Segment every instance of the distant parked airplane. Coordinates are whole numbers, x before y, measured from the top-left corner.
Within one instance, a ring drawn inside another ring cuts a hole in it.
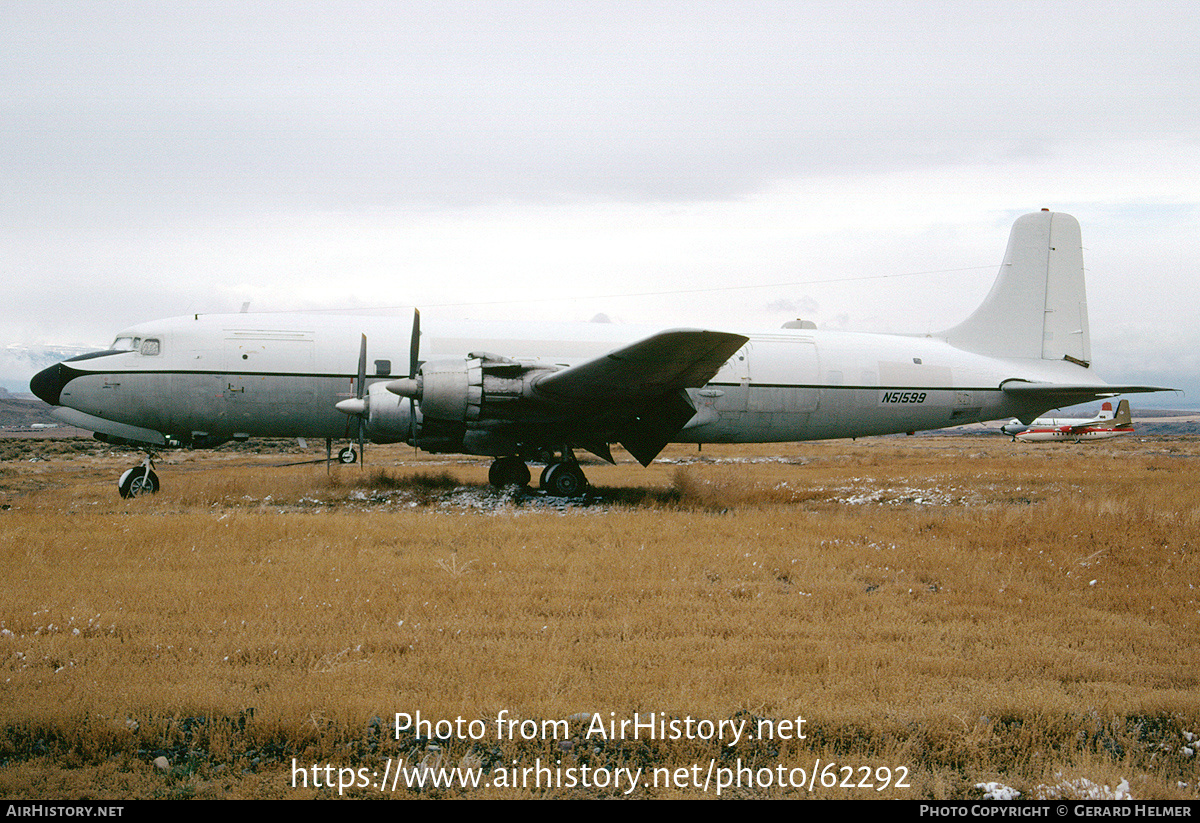
[[[1014,440],[1033,441],[1088,440],[1109,438],[1133,432],[1128,400],[1122,399],[1114,416],[1111,402],[1105,402],[1097,417],[1083,419],[1061,418],[1039,418],[1026,425],[1015,419],[1000,428],[1004,433],[1012,436]]]

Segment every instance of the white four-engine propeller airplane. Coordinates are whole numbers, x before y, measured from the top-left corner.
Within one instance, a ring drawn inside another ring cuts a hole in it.
[[[1105,402],[1097,416],[1090,418],[1038,418],[1027,425],[1016,419],[1000,428],[1015,440],[1030,441],[1073,441],[1077,443],[1083,440],[1105,439],[1134,432],[1128,400],[1119,401],[1115,415],[1110,402]]]
[[[744,334],[702,329],[654,330],[607,324],[431,323],[414,313],[411,325],[388,318],[278,314],[195,315],[144,323],[120,332],[111,348],[68,359],[35,375],[30,388],[65,422],[94,431],[99,439],[153,449],[172,446],[204,447],[260,436],[337,439],[353,436],[378,443],[407,442],[430,452],[462,453],[495,457],[489,476],[494,485],[529,483],[528,461],[546,463],[540,485],[554,495],[578,495],[588,486],[573,452],[581,448],[611,462],[610,444],[619,443],[645,466],[669,443],[784,442],[911,432],[1012,417],[1028,422],[1050,409],[1117,394],[1166,390],[1148,386],[1108,386],[1092,371],[1079,222],[1069,215],[1042,210],[1016,220],[999,274],[981,306],[963,322],[941,333],[911,336],[833,332],[790,323],[781,330]],[[158,490],[149,459],[121,477],[122,495]]]

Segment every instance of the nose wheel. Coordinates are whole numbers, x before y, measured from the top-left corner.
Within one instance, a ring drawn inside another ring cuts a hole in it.
[[[142,465],[134,467],[124,472],[120,477],[118,483],[118,490],[121,497],[127,499],[147,494],[156,494],[160,487],[159,480],[153,469],[152,455],[147,455]]]

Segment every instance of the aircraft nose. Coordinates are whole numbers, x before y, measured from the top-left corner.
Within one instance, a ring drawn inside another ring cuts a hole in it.
[[[60,405],[60,396],[63,388],[73,375],[67,374],[70,370],[60,363],[38,372],[31,380],[30,389],[36,396],[48,404],[54,406]]]

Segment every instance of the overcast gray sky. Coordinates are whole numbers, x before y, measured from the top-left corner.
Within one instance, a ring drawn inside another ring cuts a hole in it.
[[[1193,5],[1164,2],[744,2],[38,3],[0,1],[0,344],[105,346],[119,328],[148,319],[197,312],[337,308],[351,310],[419,305],[432,316],[586,320],[601,311],[622,322],[754,330],[802,315],[825,327],[875,331],[937,331],[963,319],[988,292],[1015,216],[1044,207],[1072,213],[1082,222],[1096,369],[1109,382],[1152,382],[1190,389],[1167,405],[1200,405],[1200,324],[1195,323],[1200,229],[1200,32]],[[0,354],[0,385],[27,380],[19,364]]]

